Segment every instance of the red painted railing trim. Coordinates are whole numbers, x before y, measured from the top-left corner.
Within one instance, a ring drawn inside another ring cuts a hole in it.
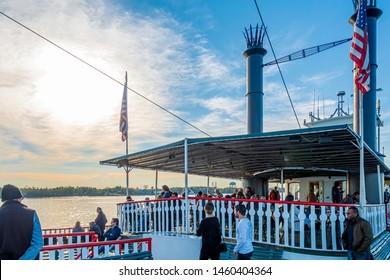
[[[126,239],[107,241],[95,242],[77,243],[71,244],[57,245],[53,245],[43,246],[42,251],[60,250],[63,249],[72,249],[88,247],[104,246],[109,245],[113,245],[131,243],[146,242],[148,246],[148,251],[151,251],[152,247],[151,246],[151,240],[153,240],[149,237],[150,238],[144,238]]]
[[[57,233],[43,234],[43,238],[61,237],[70,236],[92,236],[97,234],[93,231],[89,231],[91,232],[84,232],[66,233]]]
[[[309,205],[320,206],[336,206],[343,207],[356,206],[356,204],[342,204],[332,203],[316,202],[294,201],[277,200],[257,199],[245,199],[227,198],[205,197],[189,197],[189,199],[195,199],[196,201],[201,200],[214,200],[219,201],[217,200],[236,202],[234,201],[241,202],[257,202],[270,203],[287,204],[304,205],[311,206]],[[148,200],[143,200],[127,202],[117,203],[117,205],[136,204],[140,203],[161,202],[166,201],[185,200],[185,198],[181,197],[177,198],[168,198]]]

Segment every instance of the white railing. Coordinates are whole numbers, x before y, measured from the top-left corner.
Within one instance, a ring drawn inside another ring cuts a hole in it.
[[[152,252],[151,238],[123,239],[119,240],[96,242],[97,238],[90,241],[92,242],[61,244],[44,246],[40,253],[40,260],[72,260],[95,259],[99,259],[112,258],[116,256],[121,256],[130,255],[146,251]]]
[[[57,248],[63,248],[60,246],[66,245],[70,245],[67,247],[72,247],[72,245],[93,242],[97,242],[98,238],[97,234],[94,232],[81,232],[71,233],[64,232],[58,233],[43,234],[44,245],[40,253],[40,259],[65,259],[65,252],[66,252],[67,259],[74,259],[77,254],[80,258],[81,253],[81,249],[77,248],[70,250],[66,251]],[[52,248],[53,247],[58,249],[49,250],[48,248]]]
[[[326,251],[343,251],[341,244],[341,235],[346,217],[345,213],[349,205],[345,205],[325,203],[316,203],[258,200],[214,198],[197,198],[191,197],[189,201],[188,214],[190,218],[190,224],[186,224],[187,209],[183,198],[129,202],[117,204],[121,230],[130,233],[155,232],[166,232],[186,234],[196,234],[197,225],[205,217],[203,206],[207,201],[211,201],[215,207],[214,215],[219,218],[222,230],[222,235],[227,238],[235,238],[235,227],[237,220],[234,216],[234,206],[242,202],[247,208],[247,217],[252,221],[254,241],[265,244],[287,247]],[[361,210],[362,216],[368,219],[373,226],[374,236],[378,235],[386,229],[385,205],[370,205]]]
[[[386,208],[384,204],[380,204],[378,205],[366,205],[364,208],[364,213],[362,214],[371,224],[373,229],[373,233],[374,237],[378,236],[380,234],[385,230],[386,230]]]
[[[73,227],[64,227],[60,228],[48,228],[42,229],[42,234],[65,234],[72,233],[73,231]],[[88,232],[90,227],[88,226],[82,226],[85,232]],[[109,227],[109,225],[106,225],[105,227],[106,231]]]

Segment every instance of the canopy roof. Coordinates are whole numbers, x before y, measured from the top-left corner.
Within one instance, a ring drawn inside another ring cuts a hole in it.
[[[188,174],[234,179],[249,178],[257,176],[269,179],[280,177],[280,170],[283,169],[285,176],[293,178],[312,176],[327,176],[344,174],[348,172],[356,173],[360,172],[359,136],[346,125],[338,126],[293,130],[231,136],[187,139],[188,147]],[[103,161],[99,164],[122,167],[127,165],[134,168],[150,170],[156,170],[180,173],[184,173],[185,147],[185,139],[177,142],[147,150]],[[386,174],[390,173],[389,169],[375,152],[365,145],[364,152],[364,167],[366,173],[376,173],[378,164],[381,171]]]

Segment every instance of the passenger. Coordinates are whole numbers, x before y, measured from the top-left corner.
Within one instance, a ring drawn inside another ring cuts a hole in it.
[[[354,204],[354,202],[353,195],[349,194],[347,194],[340,203],[343,204]]]
[[[214,196],[218,198],[223,198],[223,194],[220,192],[218,188],[215,188],[215,195]]]
[[[242,191],[238,191],[236,195],[236,198],[239,199],[244,199],[245,197],[244,193]]]
[[[236,237],[237,241],[236,245],[233,250],[233,254],[238,254],[237,260],[250,260],[253,253],[253,244],[252,246],[253,237],[252,222],[245,216],[246,212],[246,208],[244,204],[239,204],[235,206],[234,213],[239,220],[238,224],[236,228]]]
[[[148,202],[150,199],[149,197],[145,197],[144,210],[145,211],[141,214],[140,227],[140,228],[146,230],[144,231],[149,231],[150,225],[150,216],[149,218],[151,204]]]
[[[170,198],[172,193],[167,185],[163,185],[162,188],[164,192],[163,197],[164,198]]]
[[[254,193],[251,187],[247,186],[249,187],[246,187],[245,192],[245,196],[247,199],[251,198],[254,194]]]
[[[103,235],[105,239],[103,240],[108,241],[116,240],[120,237],[121,233],[121,230],[118,225],[119,225],[119,220],[116,218],[112,218],[110,227]],[[105,247],[100,245],[98,253],[100,254],[105,252]]]
[[[80,221],[76,221],[75,225],[72,230],[73,233],[78,232],[83,232],[85,231],[84,228],[81,227],[81,225]]]
[[[388,190],[389,189],[385,189],[384,196],[384,203],[387,204],[390,202],[390,194]]]
[[[360,202],[360,193],[358,192],[354,192],[352,196],[353,200],[354,205],[355,204],[359,204]]]
[[[75,225],[72,230],[72,233],[83,232],[85,231],[84,228],[81,227],[80,221],[76,221]],[[72,237],[72,242],[75,243],[77,243],[77,237],[75,236]],[[82,236],[81,239],[82,242],[86,241],[85,240],[85,236]]]
[[[340,203],[342,200],[342,195],[344,192],[340,183],[339,182],[335,182],[333,187],[332,188],[332,199],[333,203]]]
[[[0,260],[30,260],[39,259],[39,253],[43,245],[42,231],[39,219],[36,212],[32,209],[27,208],[27,206],[21,203],[23,196],[18,187],[9,184],[3,186],[1,193],[3,205],[0,208]]]
[[[342,234],[342,238],[344,249],[347,249],[348,256],[348,260],[369,260],[373,258],[370,251],[370,246],[373,239],[372,225],[366,220],[360,217],[358,209],[352,205],[347,211],[347,220]]]
[[[156,201],[151,205],[153,210],[156,214],[156,219],[154,218],[155,214],[151,216],[153,225],[155,231],[162,231],[162,226],[160,222],[158,221],[162,220],[161,214],[162,216],[163,214],[160,208],[162,207],[162,203],[161,200],[163,200],[163,196],[160,194],[159,193],[156,197]]]
[[[318,202],[318,200],[313,188],[310,188],[310,190],[308,194],[306,199],[308,203],[309,202]]]
[[[89,224],[89,231],[94,232],[97,234],[97,237],[101,236],[102,234],[99,227],[98,227],[94,221],[91,221]]]
[[[288,194],[285,198],[285,201],[294,201],[294,197],[291,192],[288,192]],[[287,208],[290,213],[291,205],[292,204],[288,204],[287,207]]]
[[[285,201],[294,201],[294,195],[290,192],[288,192],[288,194],[285,199]]]
[[[237,194],[239,190],[238,188],[235,188],[232,195],[231,196],[232,198],[236,198]]]
[[[171,212],[170,208],[172,203],[170,202],[172,201],[168,201],[166,205],[168,208],[167,214],[165,222],[167,226],[166,230],[169,231],[171,231],[172,227],[171,220]],[[163,185],[162,188],[164,192],[163,193],[163,197],[164,199],[173,197],[172,196],[172,193],[167,185]],[[163,216],[164,214],[165,210],[164,212],[163,210]]]
[[[206,217],[201,221],[199,226],[197,230],[197,236],[202,236],[202,245],[199,260],[207,260],[209,259],[214,260],[219,260],[220,256],[221,231],[220,224],[218,218],[213,216],[214,207],[213,203],[209,202],[204,206],[204,210],[206,213]]]
[[[96,211],[98,214],[96,218],[95,217],[95,222],[100,229],[101,233],[104,233],[105,229],[105,226],[107,222],[107,219],[104,213],[103,212],[101,207],[97,207]],[[104,239],[103,235],[99,236],[99,241],[103,241]]]
[[[269,195],[269,200],[273,200],[278,201],[280,200],[280,194],[278,190],[278,188],[276,185],[271,191]]]
[[[123,213],[124,217],[123,222],[123,230],[127,231],[131,231],[131,229],[132,223],[131,225],[132,219],[131,213],[132,211],[132,207],[134,207],[135,206],[131,203],[129,203],[134,201],[130,195],[129,194],[126,198],[126,203],[122,204]]]
[[[178,193],[176,192],[172,192],[171,197],[172,198],[177,198],[178,197]]]
[[[121,230],[118,225],[119,225],[119,220],[116,218],[112,218],[110,227],[103,235],[106,241],[115,240],[117,240],[119,237],[121,233]]]

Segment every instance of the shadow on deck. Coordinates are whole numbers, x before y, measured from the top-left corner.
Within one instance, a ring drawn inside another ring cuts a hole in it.
[[[253,244],[254,249],[253,254],[251,259],[254,260],[282,260],[283,250],[270,247],[271,246],[259,246],[255,244]],[[227,248],[227,252],[221,253],[220,256],[220,260],[235,260],[237,259],[237,255],[233,255],[232,251],[235,245],[235,244],[226,242]]]

